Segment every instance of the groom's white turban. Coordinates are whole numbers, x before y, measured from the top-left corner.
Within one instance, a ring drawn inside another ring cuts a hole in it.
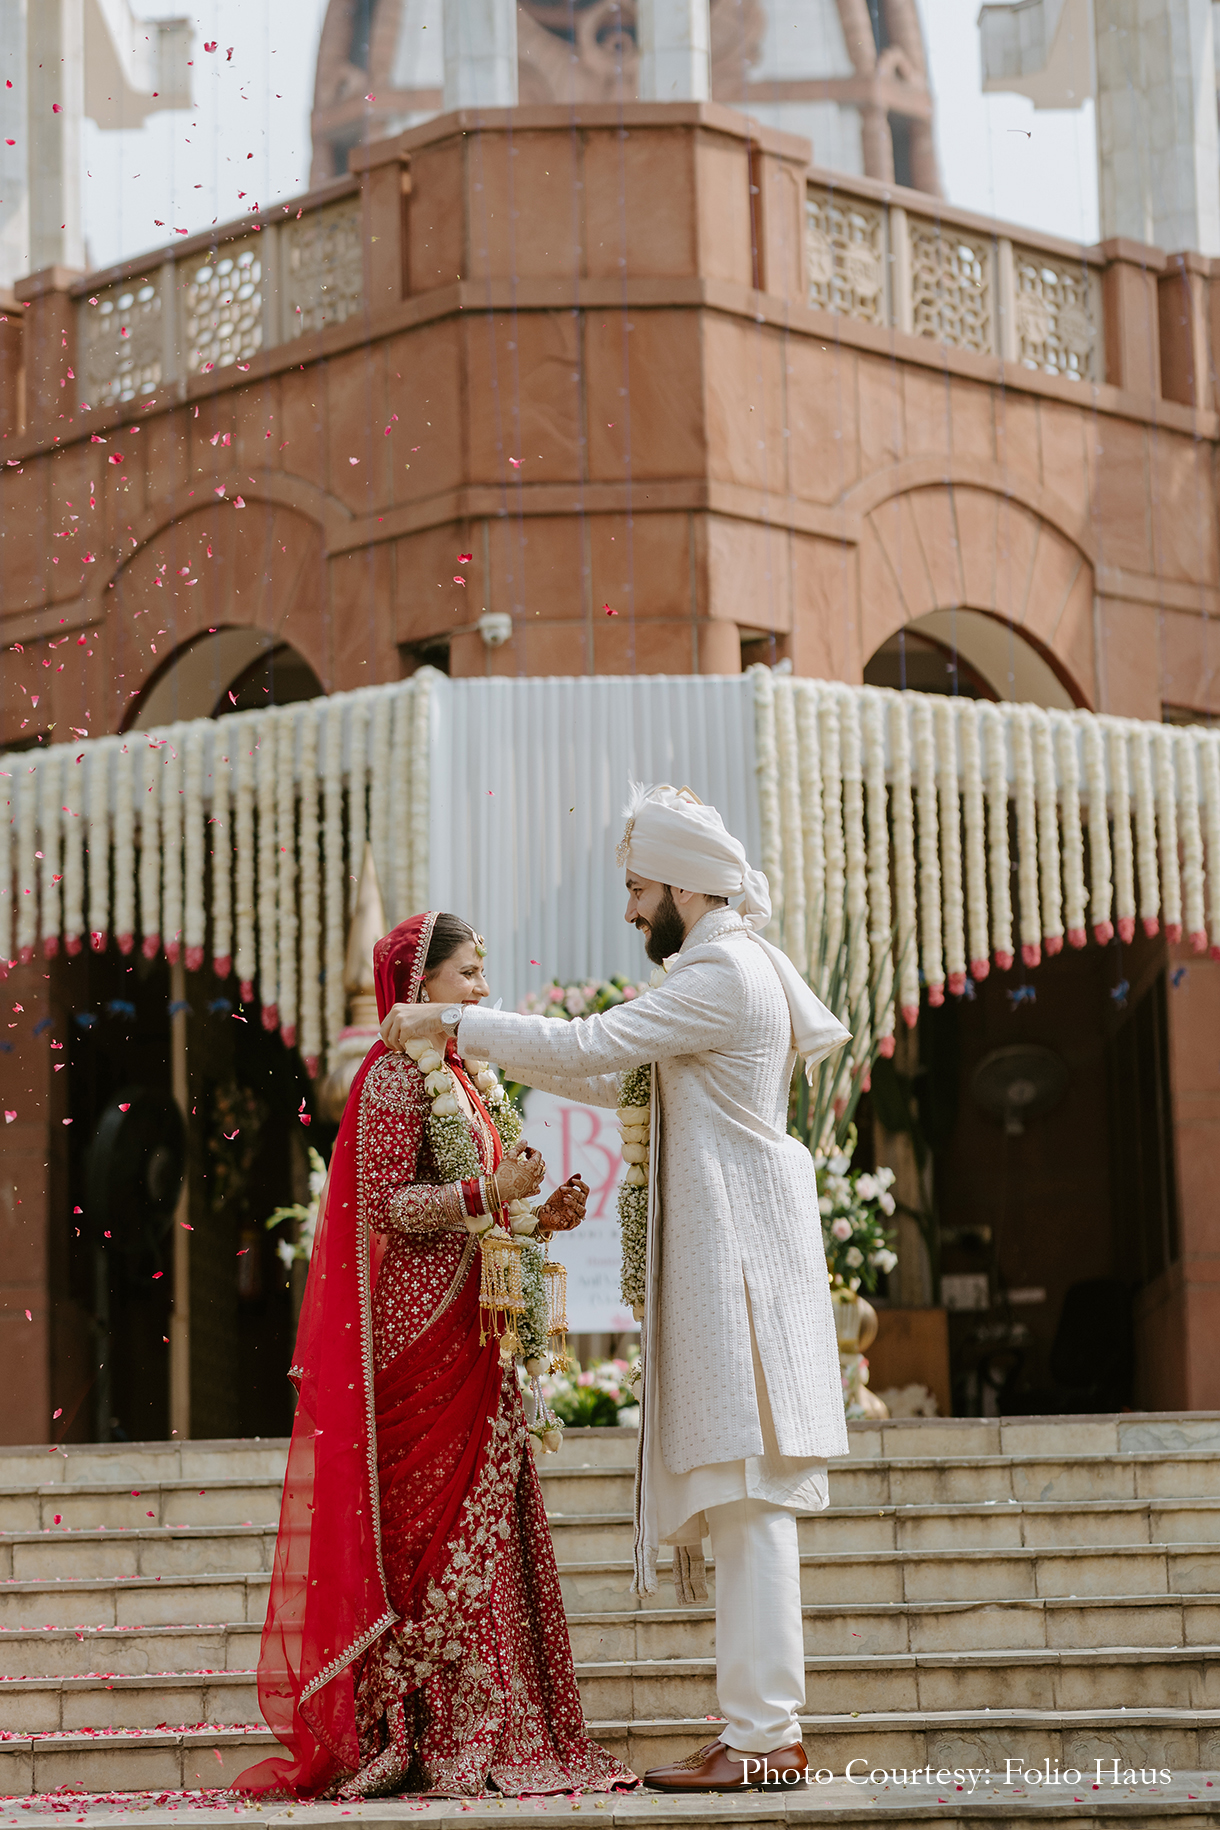
[[[766,874],[750,866],[743,844],[728,832],[717,809],[702,804],[689,788],[633,786],[624,814],[627,824],[616,854],[619,864],[639,877],[694,892],[741,901],[740,912],[752,939],[765,949],[779,976],[789,1005],[795,1042],[808,1071],[850,1038],[848,1030],[817,999],[787,956],[761,936],[773,913]]]

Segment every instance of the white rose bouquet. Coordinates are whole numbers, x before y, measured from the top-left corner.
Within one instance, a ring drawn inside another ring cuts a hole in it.
[[[893,1170],[884,1166],[873,1171],[851,1170],[850,1159],[856,1136],[852,1130],[848,1148],[815,1155],[821,1219],[827,1263],[833,1287],[872,1293],[876,1289],[878,1274],[891,1272],[898,1262],[893,1247],[894,1235],[886,1231],[882,1220],[894,1214],[895,1202],[890,1190],[895,1178]]]

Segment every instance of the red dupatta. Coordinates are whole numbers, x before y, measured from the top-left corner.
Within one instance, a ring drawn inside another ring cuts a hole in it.
[[[258,1685],[261,1713],[291,1757],[263,1761],[236,1780],[236,1790],[314,1796],[360,1764],[352,1664],[395,1622],[382,1564],[370,1296],[381,1251],[358,1208],[357,1132],[362,1090],[369,1069],[387,1052],[379,1038],[361,1064],[348,1097],[322,1195],[291,1374],[299,1394],[289,1452],[267,1617],[261,1644]],[[379,1017],[395,1003],[417,1001],[436,914],[412,916],[376,944],[373,955]]]

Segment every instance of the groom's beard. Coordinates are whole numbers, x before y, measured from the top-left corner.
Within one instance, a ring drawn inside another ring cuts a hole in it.
[[[685,939],[686,931],[682,917],[673,899],[671,888],[665,885],[662,899],[649,925],[649,930],[645,936],[645,949],[647,957],[655,964],[659,965],[679,950]]]

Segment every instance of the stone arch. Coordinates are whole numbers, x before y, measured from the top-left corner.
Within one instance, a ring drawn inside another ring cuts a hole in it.
[[[175,516],[147,538],[116,573],[105,595],[107,649],[114,678],[123,677],[127,725],[139,718],[138,701],[192,650],[218,632],[244,631],[248,639],[237,670],[261,651],[286,641],[324,683],[330,672],[329,644],[324,615],[326,580],[324,534],[318,521],[282,504],[260,503],[242,511],[227,499]],[[170,717],[203,714],[170,708]],[[186,675],[187,699],[194,708],[194,692]]]
[[[941,481],[908,488],[881,499],[864,514],[860,525],[860,637],[862,658],[872,656],[899,628],[916,624],[928,629],[943,641],[942,612],[971,612],[971,618],[959,618],[956,636],[959,648],[985,675],[995,671],[980,658],[996,643],[989,626],[997,623],[1024,643],[1061,682],[1070,703],[1089,707],[1094,701],[1093,565],[1080,544],[1028,502],[983,484]]]

